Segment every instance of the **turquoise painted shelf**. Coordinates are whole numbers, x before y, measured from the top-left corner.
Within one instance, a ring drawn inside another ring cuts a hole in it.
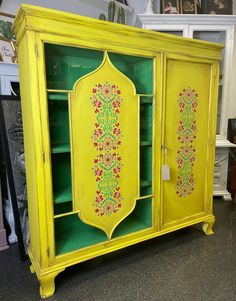
[[[152,142],[148,141],[140,141],[140,145],[143,146],[152,146]]]
[[[147,187],[152,185],[152,182],[147,180],[141,180],[140,183],[140,187]]]
[[[61,187],[57,190],[56,188],[54,191],[54,203],[57,204],[58,204],[70,201],[72,200],[72,194],[71,187],[66,186],[64,187],[59,186]]]
[[[52,152],[53,154],[62,153],[69,153],[70,151],[70,144],[64,143],[66,144],[62,144],[54,145],[52,147]]]
[[[62,93],[57,93],[51,92],[53,93],[48,93],[48,99],[51,100],[58,100],[67,101],[68,99],[68,94]]]
[[[140,97],[140,103],[143,104],[152,104],[153,102],[153,97],[152,97],[146,96],[148,97]]]

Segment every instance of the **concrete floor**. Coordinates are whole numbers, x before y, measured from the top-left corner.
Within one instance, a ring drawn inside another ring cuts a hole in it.
[[[198,301],[231,301],[236,300],[236,205],[220,200],[214,200],[214,210],[216,217],[215,234],[209,237],[204,235],[199,225],[187,228],[125,249],[69,268],[56,278],[56,291],[54,296],[48,300],[53,301],[59,300],[100,301],[129,301],[133,300],[164,301]],[[35,276],[29,272],[29,261],[21,262],[18,255],[17,244],[9,249],[0,253],[0,300],[8,301],[13,300],[28,301],[40,300],[38,283]]]

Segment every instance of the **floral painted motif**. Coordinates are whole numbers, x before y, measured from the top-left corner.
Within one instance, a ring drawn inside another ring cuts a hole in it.
[[[198,103],[198,94],[195,90],[190,88],[186,88],[180,92],[178,101],[180,116],[180,120],[177,128],[178,139],[180,146],[177,151],[176,161],[177,161],[178,172],[178,176],[176,186],[176,192],[178,196],[182,197],[186,197],[192,193],[195,185],[193,169],[196,158],[196,150],[194,144],[196,137],[197,128],[196,121],[196,114]]]
[[[121,104],[123,100],[121,97],[121,92],[116,85],[112,85],[107,82],[103,84],[99,83],[92,90],[93,95],[90,99],[96,115],[96,122],[94,126],[94,130],[92,136],[93,144],[96,150],[97,155],[96,156],[93,163],[93,170],[97,183],[97,189],[94,202],[95,212],[98,216],[108,216],[119,211],[122,206],[122,200],[123,200],[119,184],[120,173],[122,168],[122,159],[119,153],[119,149],[122,143],[122,133],[119,121],[119,116]]]

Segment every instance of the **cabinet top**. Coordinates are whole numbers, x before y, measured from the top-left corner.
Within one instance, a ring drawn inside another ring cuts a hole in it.
[[[47,34],[61,36],[61,43],[63,43],[63,38],[68,37],[82,40],[93,41],[100,44],[105,44],[109,49],[109,45],[126,48],[142,49],[143,51],[154,52],[172,52],[202,57],[206,57],[220,60],[220,51],[224,46],[220,44],[190,39],[152,31],[135,27],[123,25],[106,21],[103,21],[92,18],[41,7],[23,4],[20,8],[14,23],[13,29],[17,37],[17,43],[19,44],[22,38],[27,31],[35,32],[41,34]]]

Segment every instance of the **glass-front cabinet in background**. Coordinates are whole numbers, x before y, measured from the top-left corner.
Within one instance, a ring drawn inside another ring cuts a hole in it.
[[[157,14],[149,15],[139,14],[137,24],[143,28],[175,35],[199,40],[219,43],[224,44],[225,47],[222,51],[222,60],[220,66],[220,77],[218,95],[217,127],[215,164],[214,177],[214,196],[221,196],[226,200],[231,200],[231,196],[227,189],[228,156],[230,147],[234,147],[236,146],[227,140],[227,130],[228,118],[236,118],[236,108],[235,99],[233,96],[235,89],[233,79],[236,78],[235,65],[236,59],[234,53],[235,30],[236,18],[235,16],[203,15],[193,15],[189,16],[183,15],[161,15]]]

